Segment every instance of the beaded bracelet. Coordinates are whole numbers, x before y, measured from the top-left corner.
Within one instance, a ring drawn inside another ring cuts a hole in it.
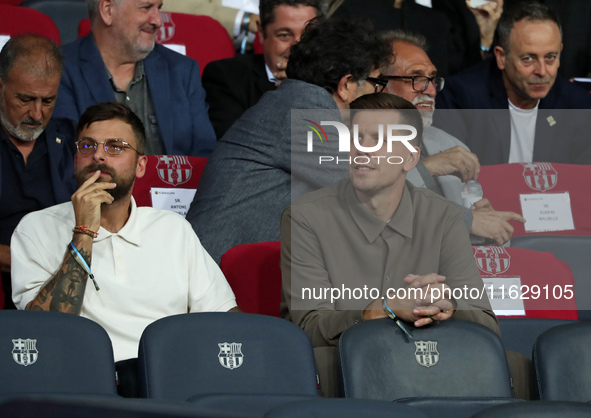
[[[97,238],[99,233],[92,230],[85,226],[75,226],[72,231],[75,233],[80,233],[88,235],[94,238]]]

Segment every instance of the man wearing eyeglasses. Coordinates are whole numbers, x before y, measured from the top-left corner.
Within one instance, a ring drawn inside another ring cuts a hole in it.
[[[236,308],[235,297],[219,268],[203,248],[191,227],[183,218],[172,212],[137,206],[132,197],[132,189],[135,179],[144,175],[146,166],[144,127],[140,120],[127,106],[117,103],[104,103],[89,107],[79,121],[75,173],[79,186],[71,201],[27,215],[17,227],[12,239],[13,285],[13,299],[19,309],[67,312],[86,317],[99,323],[108,333],[113,344],[115,362],[137,357],[138,343],[144,328],[153,321],[170,315],[202,311],[228,311]]]
[[[11,278],[10,241],[12,233],[21,219],[28,213],[69,200],[76,187],[74,178],[73,151],[70,143],[64,139],[69,137],[68,133],[60,131],[51,119],[58,90],[63,61],[58,45],[38,35],[21,35],[10,39],[0,54],[0,263],[5,300],[0,300],[0,306],[13,309],[10,284]]]
[[[408,174],[408,180],[418,187],[428,187],[442,194],[448,199],[461,205],[462,201],[461,197],[462,183],[472,179],[477,179],[480,169],[478,158],[458,139],[431,125],[435,108],[435,100],[437,93],[443,89],[445,79],[436,76],[437,70],[425,52],[426,44],[424,37],[400,31],[393,31],[383,35],[383,39],[392,46],[395,59],[387,68],[382,68],[382,77],[389,81],[384,91],[402,97],[412,102],[421,112],[424,127],[422,156],[421,160],[428,173],[424,173],[420,165]],[[485,238],[493,241],[499,246],[511,239],[513,228],[508,221],[524,222],[522,216],[516,213],[495,211],[487,199],[483,199],[474,205],[474,211],[463,207],[463,218],[468,230],[477,239]],[[435,181],[429,182],[431,175]]]

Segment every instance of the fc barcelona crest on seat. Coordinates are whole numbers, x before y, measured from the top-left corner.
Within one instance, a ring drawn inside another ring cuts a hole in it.
[[[473,247],[475,260],[479,269],[486,275],[497,275],[502,274],[509,269],[511,256],[507,252],[505,248],[496,246],[481,246],[477,247]]]
[[[431,341],[415,341],[416,350],[415,353],[415,358],[419,365],[423,366],[428,368],[437,364],[439,360],[439,353],[437,350],[437,342]]]
[[[171,156],[163,155],[159,157],[157,165],[157,171],[159,176],[162,181],[175,187],[186,182],[191,178],[192,172],[192,167],[187,157],[183,156]]]
[[[526,183],[531,189],[541,192],[544,192],[553,188],[556,186],[558,179],[558,173],[550,163],[528,163],[523,165],[524,169],[523,176]]]
[[[158,43],[163,43],[169,41],[174,37],[175,31],[175,24],[170,13],[166,12],[162,12],[160,13],[162,25],[157,32],[156,41]]]
[[[33,364],[37,361],[38,357],[38,352],[36,348],[37,339],[22,339],[12,339],[13,345],[12,355],[15,362],[20,365],[24,366],[28,366]]]
[[[243,362],[244,355],[241,351],[242,343],[229,343],[225,342],[223,343],[218,343],[220,350],[218,356],[220,364],[224,367],[232,370],[241,366]]]

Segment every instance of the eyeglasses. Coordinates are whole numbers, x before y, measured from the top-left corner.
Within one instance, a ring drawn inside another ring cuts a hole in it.
[[[387,85],[388,81],[388,80],[383,78],[367,77],[366,80],[370,82],[374,83],[375,92],[378,93],[383,92],[383,91]]]
[[[141,155],[141,153],[134,148],[128,143],[117,138],[109,139],[103,142],[98,142],[91,138],[83,138],[80,140],[75,142],[78,152],[83,155],[93,155],[98,148],[98,144],[103,144],[106,153],[113,156],[120,155],[127,147],[133,150],[137,153]]]
[[[421,92],[425,91],[428,87],[430,81],[435,87],[437,92],[441,91],[444,87],[445,79],[442,77],[413,76],[396,76],[382,75],[382,77],[388,80],[401,79],[412,80],[412,86],[413,90],[417,92]]]

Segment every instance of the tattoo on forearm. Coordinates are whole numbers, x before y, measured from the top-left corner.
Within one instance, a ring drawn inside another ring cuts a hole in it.
[[[33,310],[44,310],[64,312],[80,314],[86,286],[87,278],[87,274],[72,256],[68,252],[61,268],[56,274],[45,286],[34,301],[26,308]],[[82,256],[90,265],[90,251],[79,250]]]

